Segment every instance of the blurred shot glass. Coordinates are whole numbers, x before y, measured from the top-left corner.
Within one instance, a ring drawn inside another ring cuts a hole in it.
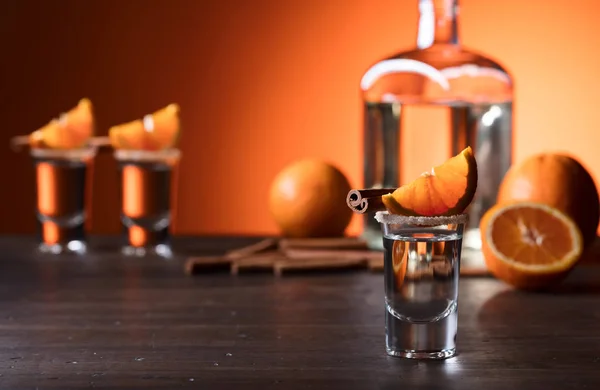
[[[170,229],[172,218],[172,188],[175,182],[174,178],[181,154],[179,149],[173,148],[159,151],[116,150],[114,155],[119,164],[121,191],[121,219],[125,232],[125,245],[122,249],[122,254],[135,256],[156,255],[163,257],[172,257],[172,251],[170,240]]]

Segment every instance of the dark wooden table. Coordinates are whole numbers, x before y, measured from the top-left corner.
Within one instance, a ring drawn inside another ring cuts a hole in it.
[[[458,356],[443,362],[420,362],[388,357],[384,350],[383,275],[365,272],[286,276],[279,279],[263,274],[232,276],[221,274],[187,277],[182,272],[183,257],[170,260],[125,258],[110,252],[113,241],[98,239],[92,253],[83,257],[35,255],[32,238],[2,237],[0,243],[0,389],[59,389],[92,388],[129,389],[172,389],[181,387],[211,389],[471,389],[600,389],[600,275],[581,268],[556,293],[534,294],[517,292],[490,278],[463,278],[460,285]],[[216,254],[234,246],[246,244],[253,239],[180,239],[176,246],[185,253]]]

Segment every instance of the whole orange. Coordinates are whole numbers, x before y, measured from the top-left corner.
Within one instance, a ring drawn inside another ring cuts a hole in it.
[[[293,163],[283,169],[275,178],[270,188],[269,201],[269,208],[272,216],[284,236],[291,237],[323,237],[342,236],[352,217],[352,212],[346,204],[346,197],[351,188],[347,179],[341,171],[331,164],[318,160],[308,159]]]
[[[585,247],[589,246],[595,239],[600,216],[600,202],[597,189],[592,177],[582,164],[572,157],[557,153],[541,153],[529,157],[520,164],[512,166],[505,176],[499,190],[497,202],[502,203],[514,200],[523,200],[544,203],[566,213],[575,221],[582,233]]]

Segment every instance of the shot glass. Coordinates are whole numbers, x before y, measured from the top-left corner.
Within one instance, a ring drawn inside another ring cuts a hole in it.
[[[33,159],[36,173],[37,210],[37,217],[40,224],[41,240],[39,247],[40,252],[59,254],[67,252],[76,253],[85,253],[87,249],[85,234],[85,223],[87,219],[86,206],[86,199],[91,196],[91,181],[93,162],[97,149],[93,147],[73,150],[31,149],[31,155]]]
[[[148,254],[171,258],[172,254],[169,229],[171,225],[172,213],[171,194],[174,181],[173,177],[180,158],[180,152],[177,148],[154,152],[146,151],[115,150],[115,157],[119,164],[121,189],[121,218],[125,232],[125,244],[121,252],[126,255],[143,256]]]
[[[458,287],[463,231],[468,218],[466,214],[443,217],[416,217],[393,215],[386,212],[377,212],[375,218],[381,225],[383,235],[384,255],[386,352],[391,356],[420,359],[444,359],[454,356],[456,352]]]

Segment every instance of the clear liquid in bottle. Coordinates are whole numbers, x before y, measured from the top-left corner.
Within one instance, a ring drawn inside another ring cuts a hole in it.
[[[461,47],[458,42],[458,0],[420,0],[419,7],[421,15],[416,49],[400,53],[376,63],[366,72],[361,81],[364,106],[364,188],[395,188],[407,183],[432,166],[439,164],[469,146],[473,148],[478,165],[478,186],[475,198],[467,211],[470,218],[463,240],[465,248],[477,252],[481,246],[478,228],[481,216],[495,203],[499,186],[512,161],[513,85],[511,76],[500,64],[484,56]],[[382,249],[382,237],[379,224],[369,215],[364,215],[363,236],[372,248]]]

